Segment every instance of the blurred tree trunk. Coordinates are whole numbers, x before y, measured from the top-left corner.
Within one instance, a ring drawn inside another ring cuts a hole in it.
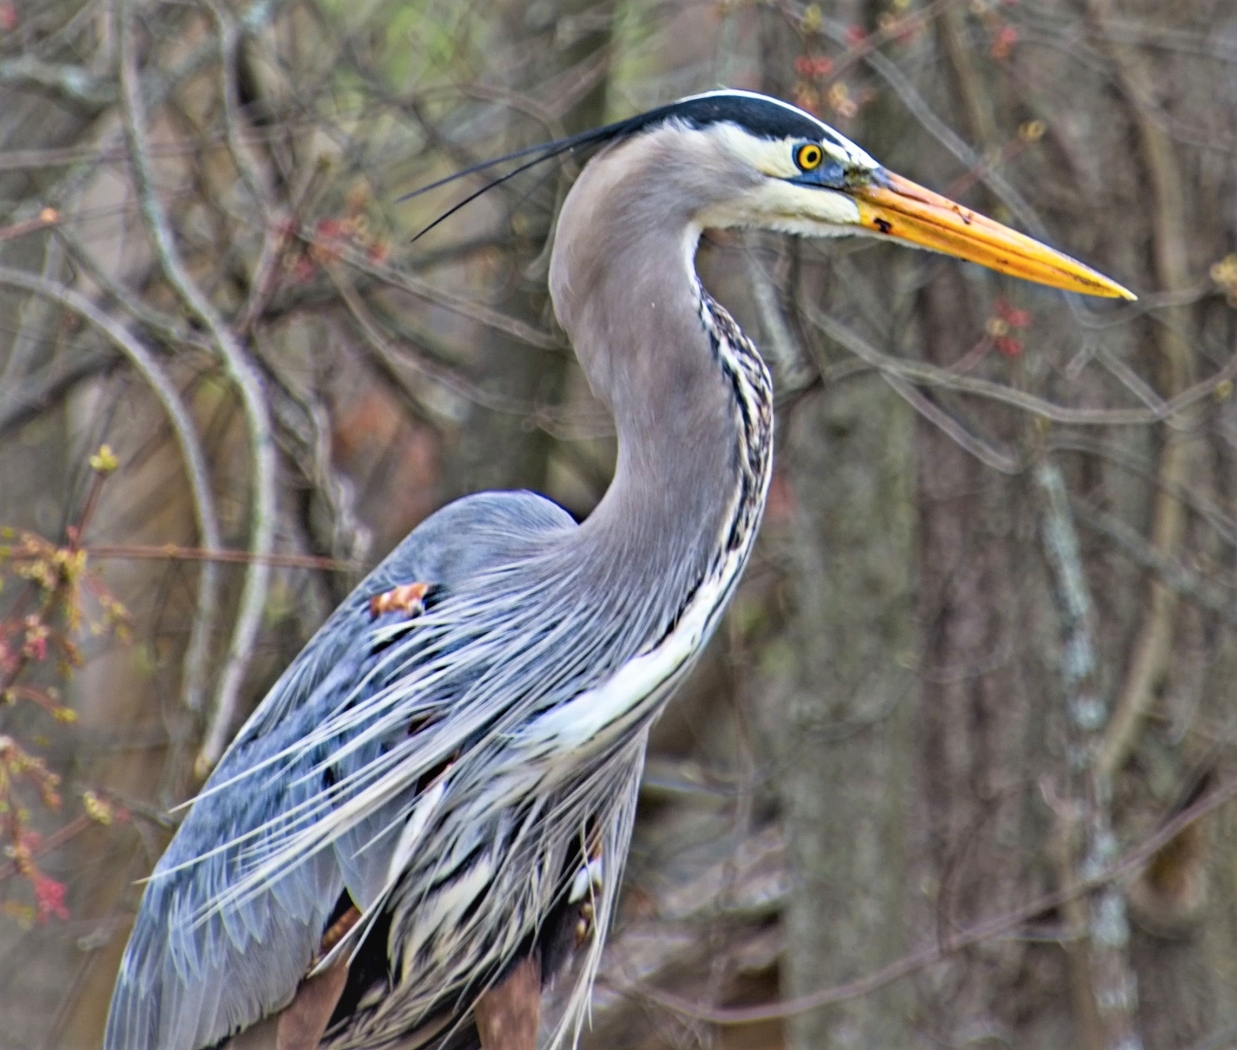
[[[1035,588],[1038,550],[1020,482],[987,467],[934,424],[921,417],[917,424],[919,561],[921,572],[922,672],[918,698],[914,864],[906,874],[917,884],[915,927],[945,933],[1015,906],[1032,892],[1037,834],[1029,824],[1025,788],[1018,783],[1019,770],[1033,768],[1034,730],[1054,692],[1037,661],[1035,625],[1043,619],[1046,591]],[[938,979],[921,986],[922,1015],[929,1029],[946,1042],[999,1041],[1013,1037],[1012,1011],[1027,1001],[1038,1001],[1037,1028],[1062,1021],[1026,967],[1026,948],[1016,943],[988,946],[947,963]],[[960,359],[983,332],[999,279],[968,270],[939,275],[917,297],[915,355],[946,368]],[[996,148],[992,94],[980,75],[963,13],[951,9],[937,22],[932,39],[944,73],[929,85],[929,96],[981,154]],[[944,187],[956,170],[956,160],[935,154],[918,159],[917,178]],[[985,433],[1016,444],[1019,435],[1004,416],[980,409]],[[970,197],[990,213],[998,202],[981,188]],[[1003,842],[1009,849],[970,849],[981,833],[985,843]]]
[[[879,375],[851,379],[808,399],[789,414],[780,463],[790,492],[794,675],[786,689],[775,730],[778,779],[792,886],[783,914],[785,945],[781,976],[784,995],[801,996],[876,970],[906,949],[904,870],[908,776],[912,751],[910,708],[913,685],[914,472],[912,412]],[[911,1044],[909,1001],[905,988],[895,988],[787,1020],[789,1050],[836,1050],[877,1047],[896,1050]],[[769,43],[766,70],[772,93],[790,97],[786,56],[794,45],[781,29]],[[831,14],[855,25],[868,21],[863,2],[840,2]],[[805,297],[814,299],[821,274],[811,273]]]
[[[780,728],[779,780],[794,888],[784,914],[786,944],[784,990],[799,996],[871,972],[899,955],[905,946],[903,869],[912,673],[908,665],[914,644],[911,597],[913,553],[913,467],[909,410],[878,376],[868,376],[817,397],[795,414],[784,443],[783,466],[793,493],[794,625],[798,674],[787,698]],[[908,1046],[909,1034],[905,989],[894,989],[793,1018],[788,1025],[792,1050]]]
[[[508,0],[496,8],[502,35],[525,57],[510,88],[515,95],[535,96],[557,80],[571,90],[571,81],[590,58],[601,63],[602,69],[588,72],[595,81],[564,112],[554,97],[542,94],[547,110],[556,114],[567,134],[595,126],[604,121],[610,40],[616,0],[568,0],[550,5]],[[504,412],[474,405],[444,463],[442,486],[445,500],[485,489],[527,489],[544,492],[554,439],[524,413]],[[571,353],[567,348],[556,350],[535,348],[496,331],[484,331],[473,367],[483,386],[502,399],[549,408],[561,402]],[[521,198],[509,214],[510,227],[518,237],[518,247],[503,258],[505,293],[497,305],[508,316],[542,327],[550,310],[546,280],[549,238],[557,202],[533,199]],[[546,127],[537,124],[533,132],[509,141],[512,149],[546,139]],[[567,46],[555,45],[559,35],[576,38]],[[552,168],[545,184],[552,187],[560,176]]]
[[[1029,790],[1019,771],[1035,768],[1035,727],[1052,715],[1046,708],[1057,692],[1043,675],[1036,647],[1045,591],[1035,588],[1038,553],[1018,484],[985,467],[938,428],[921,419],[916,433],[919,473],[919,560],[921,572],[922,677],[918,691],[914,863],[906,873],[919,893],[913,921],[917,930],[947,933],[1014,907],[1033,893],[1037,843],[1042,840],[1028,820]],[[1013,1015],[1029,1002],[1037,1002],[1036,1027],[1061,1023],[1054,1015],[1067,1001],[1061,988],[1047,997],[1026,967],[1026,947],[1016,942],[990,945],[955,958],[921,987],[923,1012],[930,1029],[948,1043],[971,1033],[981,1040],[1014,1038]],[[934,281],[922,294],[919,309],[923,356],[942,365],[956,360],[983,325],[983,311],[968,283],[951,276]],[[1026,1046],[1053,1046],[1035,1039]]]

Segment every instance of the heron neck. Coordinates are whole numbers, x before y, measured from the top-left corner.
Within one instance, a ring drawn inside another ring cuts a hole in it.
[[[625,578],[672,592],[690,589],[716,559],[741,497],[756,502],[752,516],[758,520],[766,479],[745,478],[744,394],[727,362],[728,347],[718,347],[693,262],[699,231],[690,227],[679,230],[646,231],[630,241],[641,246],[640,252],[613,253],[584,315],[589,322],[570,332],[595,391],[609,404],[615,416],[619,450],[614,479],[603,499],[579,532],[579,541],[613,558],[617,551],[625,560]],[[747,395],[768,401],[767,375],[747,343],[765,381]]]

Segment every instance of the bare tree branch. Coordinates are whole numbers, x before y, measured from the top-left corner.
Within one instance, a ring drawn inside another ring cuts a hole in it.
[[[779,1019],[868,994],[978,944],[1006,935],[1075,898],[1136,874],[1158,850],[1186,828],[1237,797],[1237,782],[1231,782],[1216,789],[1171,820],[1115,862],[1081,880],[1069,889],[1045,894],[1016,909],[975,924],[943,940],[928,944],[874,973],[842,985],[778,1003],[736,1007],[717,1007],[688,1001],[654,989],[642,988],[640,993],[647,1000],[681,1015],[722,1026],[739,1026]]]
[[[210,482],[208,466],[192,421],[175,387],[167,377],[151,352],[118,322],[100,310],[84,296],[70,289],[24,271],[0,267],[0,284],[29,291],[61,304],[92,324],[120,351],[150,387],[164,410],[180,448],[189,482],[202,548],[211,552],[222,549],[217,510]],[[208,665],[210,637],[217,613],[219,585],[218,573],[212,562],[203,565],[194,620],[186,656],[182,690],[186,704],[200,706]]]
[[[269,566],[264,560],[273,549],[276,505],[275,455],[268,407],[256,374],[226,322],[185,270],[153,182],[146,136],[146,112],[136,64],[132,0],[118,0],[116,25],[119,45],[123,120],[130,161],[150,239],[167,279],[185,304],[205,325],[231,379],[238,388],[244,408],[250,442],[252,499],[250,550],[255,560],[248,565],[240,606],[195,771],[203,777],[218,760],[233,729],[237,704],[264,610],[269,579]]]
[[[31,87],[48,93],[59,100],[91,113],[103,110],[116,100],[115,83],[110,81],[101,80],[81,66],[50,64],[27,52],[16,57],[0,61],[0,83],[18,87]]]
[[[1237,354],[1211,377],[1193,385],[1153,408],[1086,409],[1064,406],[992,381],[955,373],[924,362],[905,360],[879,351],[848,326],[842,324],[808,304],[805,308],[806,315],[814,325],[872,367],[913,382],[945,388],[1011,405],[1043,419],[1063,424],[1083,426],[1137,426],[1172,421],[1174,417],[1212,395],[1237,373]]]
[[[1185,201],[1180,170],[1172,143],[1162,127],[1151,119],[1142,100],[1152,96],[1151,77],[1139,55],[1109,38],[1108,47],[1138,132],[1153,194],[1155,271],[1162,287],[1170,291],[1184,291],[1190,284]],[[1109,781],[1129,754],[1156,687],[1167,669],[1176,621],[1176,594],[1157,578],[1153,579],[1144,620],[1134,644],[1126,676],[1097,761],[1097,773]],[[1177,307],[1158,331],[1160,352],[1163,356],[1161,387],[1169,398],[1180,396],[1191,385],[1196,369],[1193,347],[1187,334],[1192,322],[1185,308]],[[1186,526],[1185,508],[1161,485],[1155,498],[1151,543],[1166,557],[1172,560],[1182,544]],[[1204,450],[1196,435],[1175,435],[1168,438],[1161,454],[1160,475],[1165,485],[1189,483]],[[1095,27],[1102,32],[1112,14],[1108,0],[1088,0],[1087,10]]]

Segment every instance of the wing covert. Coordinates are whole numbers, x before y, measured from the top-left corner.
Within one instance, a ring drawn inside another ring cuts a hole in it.
[[[227,896],[268,840],[308,807],[318,806],[334,775],[344,776],[374,757],[377,741],[349,753],[336,775],[330,747],[297,747],[372,672],[378,658],[371,640],[376,625],[370,599],[396,586],[422,580],[449,591],[455,582],[482,571],[537,533],[575,527],[564,510],[531,493],[484,493],[454,502],[424,521],[345,600],[283,674],[229,747],[148,883],[115,988],[104,1050],[194,1050],[211,1045],[276,1011],[290,1001],[313,958],[331,911],[344,889],[364,908],[384,886],[404,799],[394,799],[323,850],[316,850],[239,901]],[[398,610],[380,618],[397,620]]]

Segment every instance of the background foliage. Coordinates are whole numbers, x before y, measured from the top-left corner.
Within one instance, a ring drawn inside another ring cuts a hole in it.
[[[756,558],[718,640],[656,731],[630,875],[596,1000],[591,1047],[1180,1049],[1237,1046],[1237,854],[1233,851],[1236,491],[1237,12],[1219,0],[498,0],[487,4],[421,0],[0,0],[0,525],[0,841],[0,1047],[95,1047],[139,888],[201,778],[265,688],[366,567],[447,498],[482,487],[534,487],[584,516],[605,489],[614,454],[610,420],[590,397],[545,300],[546,240],[574,162],[510,181],[411,244],[413,234],[481,184],[474,179],[398,204],[399,195],[474,162],[719,84],[767,90],[814,110],[892,167],[1063,247],[1139,291],[1138,304],[1086,302],[887,245],[711,233],[698,260],[705,281],[758,341],[778,376],[779,465]]]

